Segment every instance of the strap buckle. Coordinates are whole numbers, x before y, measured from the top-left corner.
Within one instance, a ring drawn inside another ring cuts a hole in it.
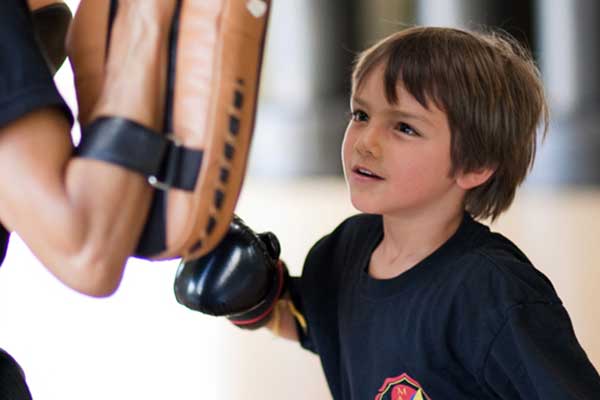
[[[165,191],[169,190],[171,187],[171,185],[163,181],[161,181],[159,177],[155,175],[150,175],[147,179],[148,183],[154,188],[158,190]],[[165,135],[165,139],[166,139],[170,142],[170,146],[172,146],[176,149],[182,146],[180,139],[176,137],[174,133],[170,133]],[[169,156],[170,152],[167,152],[167,163]]]

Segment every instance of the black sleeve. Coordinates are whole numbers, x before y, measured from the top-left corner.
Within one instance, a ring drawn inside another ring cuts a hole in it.
[[[501,399],[541,399],[584,399],[600,399],[600,377],[577,340],[568,314],[561,304],[540,303],[516,306],[510,311],[505,324],[494,341],[483,370],[483,378],[489,390]]]
[[[335,347],[338,313],[338,294],[340,282],[340,270],[344,263],[346,241],[345,236],[346,228],[349,224],[347,219],[331,233],[320,239],[310,250],[305,260],[302,275],[299,279],[294,280],[290,288],[290,293],[295,306],[305,318],[307,323],[307,329],[306,333],[297,323],[297,329],[301,346],[309,351],[320,354],[322,348],[330,348]]]
[[[29,112],[42,107],[51,106],[57,107],[64,112],[69,121],[73,122],[72,114],[59,93],[53,81],[50,70],[40,50],[33,31],[31,16],[25,0],[0,0],[0,127],[20,117]]]
[[[328,279],[327,266],[322,265],[329,259],[328,252],[330,239],[328,235],[318,241],[310,250],[305,260],[301,277],[292,279],[289,289],[291,298],[293,303],[296,308],[305,318],[307,325],[306,332],[296,320],[296,326],[299,339],[301,346],[305,349],[318,354],[318,346],[312,334],[315,328],[320,328],[322,324],[321,319],[321,315],[326,301],[323,297],[323,293],[333,293],[324,290],[322,286]]]
[[[290,278],[289,291],[292,302],[294,306],[302,316],[306,319],[306,308],[304,304],[304,298],[302,295],[302,291],[301,287],[302,283],[301,278],[297,277]],[[316,349],[308,333],[300,324],[296,319],[296,330],[298,335],[299,341],[302,347],[316,354]]]

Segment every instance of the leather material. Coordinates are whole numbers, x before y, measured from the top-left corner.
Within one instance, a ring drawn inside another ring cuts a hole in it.
[[[241,327],[254,329],[267,323],[273,307],[284,291],[288,277],[287,268],[279,259],[280,250],[277,238],[271,232],[257,235],[235,216],[224,239],[213,251],[201,258],[181,264],[177,272],[174,285],[176,299],[185,306],[196,311],[215,316],[226,316],[235,324]]]
[[[66,58],[65,40],[72,17],[71,11],[64,1],[56,0],[28,0],[29,7],[32,12],[32,19],[35,33],[43,53],[53,75],[60,67]]]
[[[160,112],[162,124],[156,132],[172,137],[174,142],[167,154],[148,152],[148,157],[165,157],[160,171],[154,178],[167,185],[168,191],[157,190],[146,228],[142,236],[137,255],[152,259],[182,257],[187,260],[207,254],[225,235],[242,186],[254,124],[261,63],[270,5],[270,1],[206,0],[178,0],[168,25],[169,36],[165,39],[165,54],[161,59],[161,94],[165,98]],[[114,43],[118,35],[112,28],[113,18],[119,19],[121,2],[105,0],[83,0],[73,23],[70,45],[80,103],[80,114],[84,124],[93,118],[106,71],[104,65],[112,56],[106,42]],[[150,6],[139,6],[139,19],[145,19],[144,13],[153,11]],[[104,161],[114,162],[107,156]],[[152,132],[152,127],[142,124]],[[90,35],[80,34],[93,31]]]

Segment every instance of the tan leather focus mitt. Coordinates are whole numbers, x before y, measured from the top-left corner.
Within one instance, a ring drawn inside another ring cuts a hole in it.
[[[64,1],[56,0],[28,0],[29,7],[32,12],[32,17],[35,33],[43,53],[52,72],[54,74],[62,64],[66,58],[65,43],[65,39],[72,17],[71,11]]]
[[[79,156],[116,164],[144,175],[155,189],[152,207],[135,255],[149,259],[166,259],[180,257],[189,260],[206,254],[220,241],[228,229],[243,181],[254,124],[260,72],[270,1],[253,0],[82,0],[71,27],[67,43],[78,92],[82,138],[77,150]],[[145,96],[132,96],[131,85],[138,85],[147,86]],[[132,113],[146,118],[131,117]],[[157,79],[148,79],[149,73]]]

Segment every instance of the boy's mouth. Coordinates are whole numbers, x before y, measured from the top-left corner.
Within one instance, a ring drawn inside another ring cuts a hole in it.
[[[354,173],[363,177],[365,177],[379,180],[383,180],[384,178],[378,175],[369,169],[361,166],[356,166],[352,169],[353,173]]]

